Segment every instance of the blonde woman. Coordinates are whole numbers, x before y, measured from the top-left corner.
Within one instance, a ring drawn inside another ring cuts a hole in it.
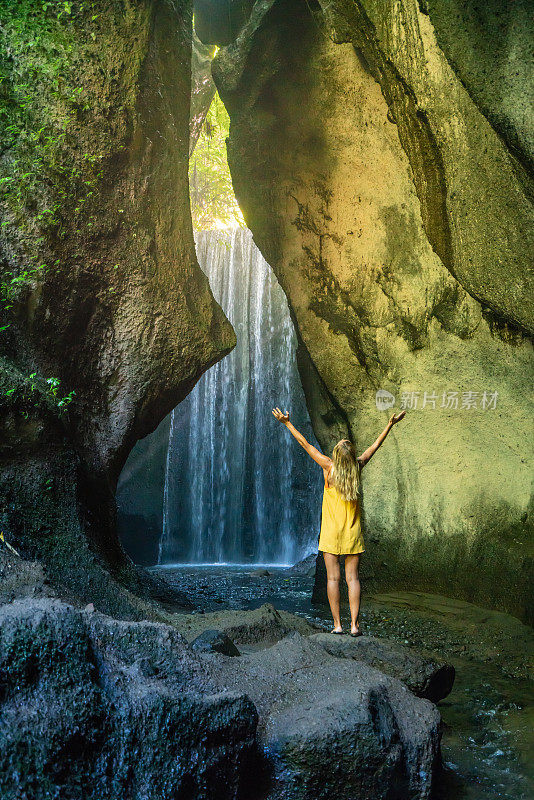
[[[368,462],[384,441],[393,426],[405,416],[406,410],[392,416],[384,430],[376,440],[361,456],[357,457],[354,447],[348,439],[340,440],[333,449],[332,459],[324,455],[312,445],[306,439],[290,422],[288,413],[283,414],[278,407],[272,412],[276,419],[283,423],[313,460],[323,468],[324,486],[319,550],[323,552],[327,574],[327,594],[334,623],[332,634],[343,634],[340,616],[340,556],[345,555],[345,575],[347,583],[351,616],[351,636],[361,636],[358,619],[360,602],[359,560],[364,548],[361,520],[360,491],[360,469]]]

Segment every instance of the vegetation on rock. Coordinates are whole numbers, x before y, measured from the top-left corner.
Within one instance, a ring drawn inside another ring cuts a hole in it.
[[[0,2],[0,350],[0,514],[5,535],[24,557],[39,558],[49,577],[102,608],[127,615],[160,614],[139,601],[138,595],[153,596],[154,582],[134,567],[121,549],[114,526],[114,487],[125,457],[137,439],[145,435],[188,393],[203,371],[235,346],[233,331],[210,293],[208,282],[196,263],[190,216],[187,177],[191,75],[192,8],[189,4],[144,0],[123,4],[112,0],[22,0],[16,3]],[[57,490],[45,491],[48,480]]]

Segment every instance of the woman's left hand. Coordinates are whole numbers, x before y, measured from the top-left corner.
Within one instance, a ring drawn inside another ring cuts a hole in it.
[[[391,425],[393,425],[397,423],[403,419],[406,414],[406,410],[403,410],[397,414],[393,414],[390,419],[389,421]]]
[[[286,412],[284,415],[278,407],[277,407],[272,410],[272,412],[276,419],[286,425],[289,421],[289,412]]]

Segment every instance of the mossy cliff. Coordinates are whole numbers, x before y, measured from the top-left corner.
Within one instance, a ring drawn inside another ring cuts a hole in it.
[[[524,85],[501,60],[498,68],[507,78],[507,99],[488,81],[487,56],[493,45],[501,53],[503,36],[520,55],[526,48],[523,4],[493,3],[476,15],[448,13],[446,3],[409,1],[401,5],[374,0],[313,3],[302,0],[258,0],[236,41],[219,52],[213,66],[214,79],[231,117],[228,151],[235,191],[250,229],[288,296],[301,346],[300,367],[316,434],[327,451],[345,430],[362,450],[380,433],[392,411],[376,407],[376,391],[385,389],[395,397],[394,411],[407,404],[409,413],[365,471],[366,575],[378,586],[417,588],[457,595],[533,619],[531,465],[533,287],[531,261],[533,231],[531,145]]]
[[[123,554],[114,529],[114,490],[121,467],[135,441],[149,432],[188,393],[203,371],[234,347],[235,337],[196,262],[188,198],[188,164],[192,10],[189,3],[164,0],[69,2],[26,1],[0,4],[0,153],[2,316],[0,378],[0,526],[8,540],[25,556],[42,559],[51,578],[76,597],[93,601],[103,610],[135,617],[138,602],[126,591],[119,591],[108,570],[127,587],[148,597],[151,585]]]

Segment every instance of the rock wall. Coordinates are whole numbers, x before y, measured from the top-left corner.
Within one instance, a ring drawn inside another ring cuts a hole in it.
[[[408,414],[364,471],[364,503],[368,586],[416,588],[457,595],[533,619],[532,582],[531,428],[532,326],[532,185],[525,91],[519,79],[509,79],[507,100],[492,86],[481,56],[502,33],[523,53],[527,34],[521,2],[506,10],[493,3],[479,21],[476,41],[470,14],[453,16],[444,3],[352,1],[259,0],[236,41],[219,52],[213,66],[214,80],[232,118],[228,150],[235,192],[257,243],[288,296],[301,344],[300,368],[316,433],[327,452],[345,430],[363,451],[380,433],[392,411],[377,408],[375,393],[381,388],[395,396],[394,411],[407,404]],[[496,74],[511,72],[511,58],[503,49]]]
[[[109,571],[130,589],[149,597],[151,583],[125,556],[115,532],[114,491],[119,472],[135,441],[149,433],[190,390],[204,370],[232,349],[236,339],[196,261],[188,198],[189,105],[191,85],[191,8],[189,3],[151,0],[122,5],[109,0],[59,5],[26,0],[18,4],[4,4],[0,11],[2,92],[1,102],[2,150],[0,155],[2,216],[0,239],[2,278],[0,388],[0,516],[4,535],[23,555],[43,560],[50,575],[73,596],[95,602],[102,610],[127,616],[150,613],[129,592],[119,590]]]

